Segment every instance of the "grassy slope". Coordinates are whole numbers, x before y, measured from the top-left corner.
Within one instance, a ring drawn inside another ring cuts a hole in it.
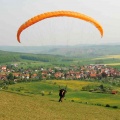
[[[119,94],[115,95],[109,94],[93,93],[84,91],[81,91],[81,90],[83,86],[92,85],[100,86],[101,84],[102,83],[88,82],[82,81],[78,81],[70,80],[72,81],[58,80],[51,80],[53,81],[48,80],[48,81],[39,82],[23,83],[13,85],[9,86],[9,90],[13,92],[17,92],[23,94],[28,94],[41,95],[41,91],[44,91],[44,94],[48,96],[49,93],[52,92],[52,95],[48,97],[54,98],[58,98],[58,96],[59,84],[63,89],[66,85],[68,86],[67,91],[67,96],[66,100],[69,101],[74,100],[76,102],[81,102],[83,103],[88,102],[90,104],[101,104],[102,106],[106,106],[104,105],[108,104],[112,106],[116,106],[117,105],[120,109],[120,101],[119,103],[120,96]],[[117,89],[119,92],[120,90],[119,88],[114,88]]]
[[[0,109],[1,107],[0,114],[0,120],[28,120],[79,120],[120,120],[120,109],[115,109],[98,106],[76,102],[78,97],[79,96],[80,96],[78,100],[82,100],[83,102],[87,101],[88,103],[92,101],[93,102],[97,101],[99,104],[100,100],[103,104],[111,102],[115,102],[120,105],[120,103],[118,99],[120,96],[113,95],[97,94],[93,94],[86,92],[82,92],[80,91],[81,87],[92,83],[81,81],[83,82],[73,81],[61,81],[57,80],[55,81],[38,82],[26,83],[22,83],[9,86],[9,90],[12,90],[12,92],[17,92],[15,91],[19,89],[17,88],[23,87],[23,89],[15,94],[15,93],[0,91]],[[68,86],[68,91],[66,95],[66,99],[63,103],[59,103],[58,100],[58,85],[64,86],[67,84]],[[40,91],[44,90],[45,92],[45,96],[41,96]],[[48,95],[48,92],[52,90],[53,91],[53,95]],[[72,99],[76,100],[73,102],[69,101]]]
[[[62,103],[57,102],[57,99],[54,99],[44,96],[35,95],[31,96],[24,96],[16,94],[0,91],[0,104],[1,108],[0,113],[0,120],[120,120],[120,111],[118,108],[117,110],[113,109],[108,109],[103,107],[88,105],[77,103],[65,101]]]

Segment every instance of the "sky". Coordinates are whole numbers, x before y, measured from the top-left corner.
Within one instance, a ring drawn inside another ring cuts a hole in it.
[[[120,43],[120,0],[0,0],[0,46],[30,46],[35,45],[33,46],[52,45],[68,45],[89,44],[107,44]],[[45,12],[53,11],[57,11],[60,10],[66,10],[78,12],[82,13],[93,18],[100,23],[103,28],[104,32],[104,34],[102,38],[101,37],[99,31],[90,23],[80,20],[74,18],[62,17],[58,17],[46,19],[33,25],[22,32],[20,38],[21,36],[21,43],[18,43],[16,36],[18,28],[26,21],[31,18],[39,14],[41,14]]]

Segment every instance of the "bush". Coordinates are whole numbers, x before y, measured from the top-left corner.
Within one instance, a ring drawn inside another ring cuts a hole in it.
[[[71,102],[76,102],[73,100],[71,100]]]
[[[7,90],[8,88],[8,86],[3,86],[2,89]]]
[[[96,105],[101,106],[103,105],[99,103]]]
[[[41,91],[42,96],[46,95],[45,94],[45,92],[43,91]]]
[[[117,109],[119,107],[117,106],[113,106],[111,107]]]
[[[109,103],[108,105],[107,103],[105,107],[110,107]]]

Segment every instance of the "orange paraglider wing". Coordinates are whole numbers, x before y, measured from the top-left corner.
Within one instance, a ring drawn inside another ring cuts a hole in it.
[[[20,27],[17,32],[17,39],[19,43],[20,41],[20,36],[21,32],[30,26],[38,22],[47,18],[56,17],[64,16],[76,18],[89,22],[93,24],[99,31],[101,35],[102,38],[103,34],[103,29],[101,25],[95,20],[92,18],[88,16],[77,12],[69,11],[54,11],[52,12],[47,12],[36,16],[30,19],[20,26]]]

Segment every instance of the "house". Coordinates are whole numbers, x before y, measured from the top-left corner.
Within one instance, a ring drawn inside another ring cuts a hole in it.
[[[13,76],[18,77],[22,76],[19,74],[21,73],[13,73]]]
[[[30,75],[28,74],[25,74],[21,75],[21,78],[24,79],[29,79],[30,77]]]
[[[80,74],[76,74],[76,79],[80,79],[81,78]]]
[[[24,77],[27,79],[31,78],[30,77],[30,75],[28,74],[24,74]]]
[[[96,78],[97,76],[97,74],[95,73],[90,73],[90,77],[92,78]]]
[[[0,74],[0,80],[6,80],[7,78],[8,77],[4,74]]]
[[[1,69],[2,71],[6,71],[7,69],[7,67],[6,66],[2,66]]]
[[[12,64],[14,67],[18,67],[18,65],[19,64],[16,63]]]
[[[63,74],[64,73],[58,72],[57,72],[54,74],[55,78],[61,78]]]
[[[35,73],[30,77],[33,78],[37,78],[39,76]]]
[[[45,69],[43,72],[42,70],[42,75],[47,75],[48,73]]]
[[[116,90],[112,90],[111,94],[117,94],[117,91]]]

